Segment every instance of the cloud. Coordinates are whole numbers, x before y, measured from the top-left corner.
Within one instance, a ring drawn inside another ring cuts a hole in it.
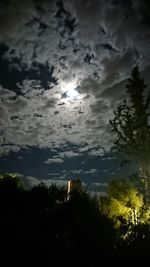
[[[98,170],[96,169],[91,169],[84,172],[86,174],[94,174],[98,172]]]
[[[53,157],[55,158],[51,158],[45,161],[44,163],[47,164],[58,163],[59,164],[64,162],[65,161],[61,158]]]
[[[4,145],[6,146],[1,146],[0,151],[0,157],[6,156],[11,152],[19,152],[21,148],[19,146],[11,145]]]
[[[91,196],[94,196],[101,197],[99,196],[103,197],[107,197],[107,193],[102,191],[97,191],[99,192],[93,191],[90,190],[89,192]]]
[[[81,169],[76,169],[68,171],[73,174],[94,174],[98,172],[98,170],[96,169],[85,170]]]
[[[98,187],[102,186],[103,187],[107,187],[108,185],[108,183],[92,183],[93,186],[97,186]]]
[[[93,149],[87,153],[89,154],[87,155],[92,156],[97,156],[95,157],[99,156],[103,156],[104,154],[104,150],[102,149]]]
[[[107,191],[108,183],[104,183],[96,182],[94,183],[92,183],[88,185],[88,191],[89,191],[91,195],[103,196],[107,196]]]
[[[37,186],[40,182],[40,180],[35,177],[31,176],[27,176],[25,177],[24,178],[24,182],[27,187],[30,188],[34,186]]]
[[[58,155],[63,158],[70,158],[82,156],[82,154],[77,152],[71,151],[66,151],[64,152],[60,152]]]
[[[71,170],[69,171],[73,174],[79,174],[83,173],[83,170],[78,170],[74,169],[76,170]]]

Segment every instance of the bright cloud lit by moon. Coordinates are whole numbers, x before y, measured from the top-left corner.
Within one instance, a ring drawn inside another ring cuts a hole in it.
[[[71,100],[77,99],[79,95],[76,89],[77,86],[76,81],[72,81],[67,83],[65,82],[63,82],[61,87],[62,91],[66,98],[66,99]]]

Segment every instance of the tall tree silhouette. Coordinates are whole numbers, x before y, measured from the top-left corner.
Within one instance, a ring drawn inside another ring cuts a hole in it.
[[[134,157],[140,160],[141,164],[141,168],[140,169],[143,177],[145,177],[145,190],[146,198],[150,200],[150,138],[150,130],[149,119],[150,115],[149,111],[150,101],[150,91],[147,97],[145,90],[147,86],[146,85],[143,79],[140,74],[137,66],[132,69],[131,77],[130,77],[126,86],[126,90],[129,97],[128,100],[124,100],[122,104],[118,106],[114,113],[114,118],[110,122],[112,129],[116,134],[116,138],[114,142],[118,150]]]

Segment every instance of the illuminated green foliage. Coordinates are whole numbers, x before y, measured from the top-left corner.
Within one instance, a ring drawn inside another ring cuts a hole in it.
[[[121,217],[127,220],[128,220],[128,219],[130,212],[130,208],[125,205],[126,204],[112,197],[110,200],[109,211],[109,217],[112,218],[117,219],[115,218]]]
[[[140,223],[145,224],[149,224],[150,226],[150,205],[144,205],[143,210],[142,208],[140,219]]]
[[[116,227],[119,227],[124,220],[129,224],[136,224],[141,221],[140,220],[141,213],[143,206],[144,208],[143,196],[139,193],[137,189],[132,186],[128,181],[124,180],[115,180],[110,183],[108,189],[108,195],[107,200],[103,201],[102,206],[102,210],[104,214],[108,213],[107,214],[108,217],[113,219],[116,223]]]

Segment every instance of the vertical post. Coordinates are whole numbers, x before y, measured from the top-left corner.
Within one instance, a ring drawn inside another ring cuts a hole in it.
[[[69,179],[68,183],[67,196],[67,200],[69,200],[71,188],[71,181]]]

